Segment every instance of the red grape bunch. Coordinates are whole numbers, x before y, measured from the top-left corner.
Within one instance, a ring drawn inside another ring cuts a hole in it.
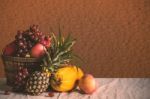
[[[24,31],[18,31],[16,37],[15,35],[15,39],[17,47],[17,51],[16,56],[19,57],[30,57],[29,51],[30,51],[35,44],[43,40],[43,38],[44,40],[46,36],[41,32],[40,31],[38,25],[32,25],[28,30]]]
[[[40,54],[44,52],[43,47],[48,48],[49,48],[51,44],[51,40],[50,36],[47,36],[41,32],[38,25],[34,25],[30,26],[27,30],[23,31],[18,31],[15,37],[15,41],[12,42],[5,47],[4,52],[3,50],[4,55],[8,56],[23,57],[31,57],[40,56],[38,57],[42,56]],[[42,45],[38,46],[36,45],[40,44]],[[33,49],[35,50],[32,50]]]
[[[13,89],[16,91],[24,90],[26,82],[28,78],[29,74],[27,68],[23,67],[20,66],[18,70],[15,78],[15,82],[14,85],[15,85]]]

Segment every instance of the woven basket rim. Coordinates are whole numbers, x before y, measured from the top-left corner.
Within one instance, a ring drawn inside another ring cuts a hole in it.
[[[40,58],[32,58],[20,57],[6,56],[2,54],[1,56],[4,61],[8,61],[21,62],[39,62],[40,60]]]

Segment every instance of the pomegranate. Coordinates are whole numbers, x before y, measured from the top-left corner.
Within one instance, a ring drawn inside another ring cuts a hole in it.
[[[38,58],[44,55],[45,54],[45,50],[46,50],[45,46],[39,43],[38,43],[34,46],[33,47],[31,50],[31,56],[37,58]]]
[[[49,48],[51,45],[51,38],[50,37],[46,37],[46,38],[41,40],[40,43],[42,44],[47,48]]]
[[[92,94],[96,89],[96,82],[94,78],[91,74],[85,74],[79,81],[79,86],[80,90],[87,94]]]
[[[7,56],[13,56],[15,54],[16,50],[17,46],[16,48],[15,42],[13,42],[9,44],[4,48],[3,54]]]

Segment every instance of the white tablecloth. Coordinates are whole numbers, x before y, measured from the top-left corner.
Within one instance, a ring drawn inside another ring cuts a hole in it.
[[[78,92],[64,93],[56,93],[55,92],[54,97],[46,97],[44,96],[48,94],[46,93],[41,94],[43,95],[37,96],[33,96],[16,93],[11,92],[11,94],[9,95],[5,95],[3,94],[4,90],[8,89],[9,88],[5,83],[5,79],[0,79],[0,99],[150,99],[150,79],[148,78],[97,78],[96,80],[98,85],[97,90],[91,95],[82,94]]]

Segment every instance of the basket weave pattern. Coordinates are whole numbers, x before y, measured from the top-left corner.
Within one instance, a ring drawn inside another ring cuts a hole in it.
[[[20,67],[25,67],[27,68],[29,73],[30,73],[34,72],[32,71],[38,69],[38,67],[40,63],[39,59],[35,58],[26,58],[16,57],[6,56],[2,55],[3,63],[4,63],[5,73],[7,80],[7,84],[11,86],[15,85],[14,84],[15,78],[15,76],[19,67],[22,66]]]

